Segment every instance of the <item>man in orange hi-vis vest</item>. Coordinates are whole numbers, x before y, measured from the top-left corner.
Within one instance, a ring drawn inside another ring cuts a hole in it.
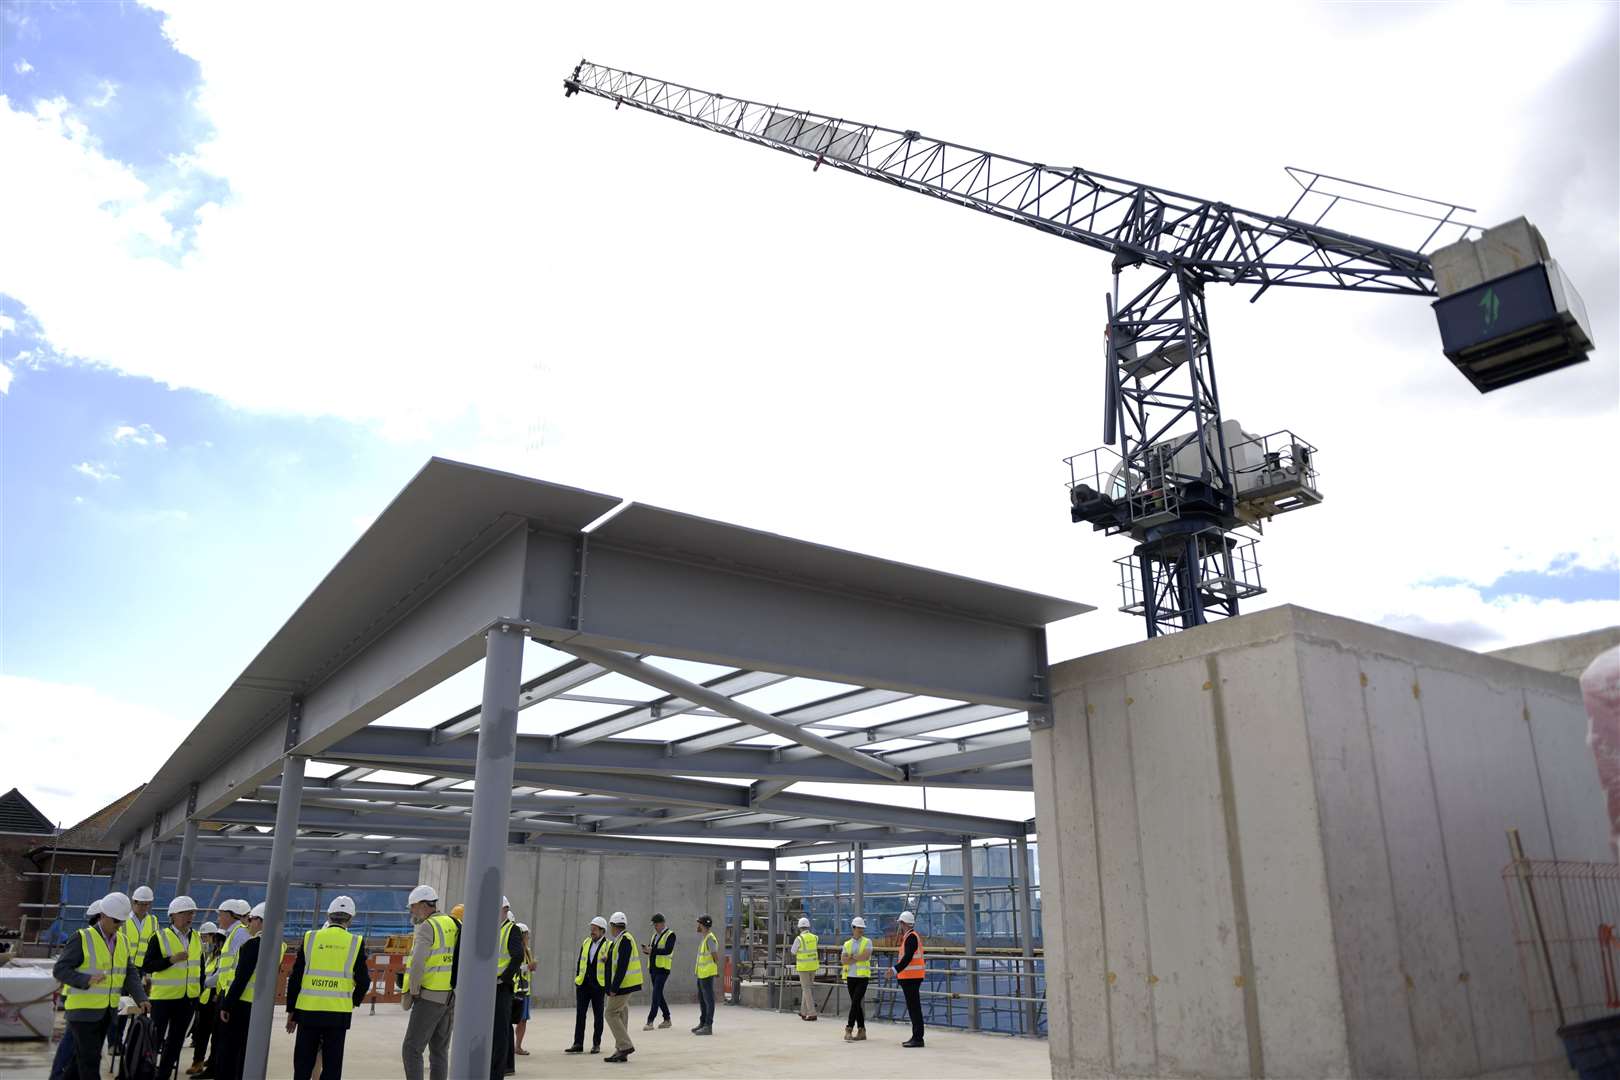
[[[920,993],[922,980],[925,974],[924,951],[920,937],[914,929],[915,915],[909,910],[900,912],[897,932],[901,938],[899,954],[893,970],[903,992],[912,1027],[912,1038],[900,1045],[907,1048],[920,1048],[924,1046],[924,1029]]]

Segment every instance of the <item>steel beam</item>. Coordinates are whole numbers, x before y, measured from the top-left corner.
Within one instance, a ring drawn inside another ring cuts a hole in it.
[[[563,733],[557,737],[557,747],[564,749],[578,748],[600,739],[631,730],[659,720],[700,710],[700,704],[666,691],[666,696],[656,701],[633,707],[606,717],[591,721]],[[713,693],[727,698],[766,687],[786,680],[788,676],[768,672],[738,671],[721,676],[701,685]],[[636,662],[647,663],[637,657],[626,657]],[[596,662],[590,662],[599,669],[607,666]]]
[[[273,948],[282,941],[286,905],[292,873],[294,841],[298,828],[300,805],[298,794],[304,777],[305,757],[290,754],[284,758],[281,784],[285,797],[278,802],[276,822],[267,878],[267,890],[261,940]],[[244,1080],[265,1080],[280,958],[278,952],[274,957],[262,954],[254,974],[254,999],[267,1007],[250,1010],[245,1056],[241,1075]],[[294,698],[288,714],[286,744],[289,749],[299,743],[302,702]]]
[[[976,909],[974,884],[973,849],[970,838],[964,837],[961,843],[964,932],[963,942],[969,974],[969,991],[972,996],[968,999],[969,1029],[976,1032],[980,1027],[979,1004],[979,981],[978,977]]]
[[[450,1075],[472,1078],[488,1075],[491,1069],[493,1019],[496,1002],[496,969],[505,858],[510,820],[522,655],[525,637],[513,627],[502,625],[487,632],[481,723],[478,731],[475,787],[463,890],[466,909],[457,989],[459,1021],[452,1030]]]
[[[784,710],[776,715],[783,721],[796,725],[806,725],[839,717],[908,698],[907,694],[893,690],[861,688]],[[747,723],[739,723],[674,741],[671,746],[674,756],[681,757],[749,739],[763,733],[757,728]]]
[[[1025,1034],[1034,1035],[1037,1028],[1036,1004],[1032,999],[1035,982],[1033,961],[1035,932],[1034,928],[1031,884],[1033,873],[1027,836],[1016,838],[1016,866],[1014,870],[1018,884],[1019,936],[1023,960],[1019,984],[1019,996],[1025,999]]]
[[[732,994],[728,1003],[732,1005],[741,1005],[743,912],[742,907],[742,859],[733,862],[732,899],[732,929],[731,940],[732,972],[731,976]]]
[[[756,848],[732,844],[697,843],[584,833],[570,836],[547,834],[531,836],[526,845],[533,847],[615,854],[627,854],[715,859],[724,861],[742,858],[752,859],[764,857],[771,849],[763,847]]]
[[[854,915],[864,918],[865,898],[864,858],[865,844],[861,842],[851,843],[852,888]]]
[[[587,683],[605,674],[605,670],[590,663],[574,660],[560,665],[524,683],[519,691],[518,706],[520,711],[549,699],[564,695],[567,691]],[[475,731],[480,723],[481,707],[476,706],[443,722],[431,730],[429,737],[433,743],[450,741]]]
[[[193,865],[197,841],[198,826],[196,821],[188,819],[183,829],[181,847],[175,879],[175,895],[184,895],[189,892],[193,870]]]

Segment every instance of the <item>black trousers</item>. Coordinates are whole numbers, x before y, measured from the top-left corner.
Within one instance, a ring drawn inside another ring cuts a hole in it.
[[[514,1060],[514,1035],[511,1017],[514,995],[510,983],[497,984],[497,992],[493,1019],[492,1044],[490,1075],[491,1080],[501,1080]]]
[[[244,1064],[251,1005],[237,1000],[229,1009],[230,1017],[228,1021],[221,1018],[215,1028],[213,1059],[214,1064],[213,1073],[220,1080],[240,1080]]]
[[[671,1020],[670,1010],[665,995],[665,987],[672,970],[654,967],[651,971],[651,1002],[647,1022],[651,1024],[661,1010],[664,1020]]]
[[[864,1031],[866,1019],[863,1003],[869,980],[863,977],[851,977],[846,980],[849,997],[849,1007],[846,1027],[858,1027]]]
[[[924,1031],[923,1014],[920,993],[922,979],[900,979],[899,982],[903,992],[912,1027],[912,1040],[921,1043],[924,1039]]]
[[[152,1001],[153,1037],[160,1049],[159,1064],[159,1076],[166,1078],[172,1075],[184,1044],[185,1035],[196,1007],[196,1000],[188,998]]]
[[[600,1047],[604,1026],[604,994],[601,988],[592,982],[576,986],[576,1020],[573,1044],[582,1046],[588,1010],[593,1016],[593,1035],[591,1043],[592,1047]]]
[[[344,1051],[347,1029],[337,1025],[318,1025],[300,1021],[297,1026],[293,1056],[293,1080],[308,1080],[313,1074],[316,1063],[320,1062],[322,1080],[341,1080]]]
[[[199,1004],[195,1011],[191,1031],[192,1035],[193,1063],[206,1061],[208,1047],[217,1021],[215,1004],[211,1003]]]
[[[74,1060],[68,1075],[79,1080],[100,1080],[100,1063],[102,1044],[106,1040],[114,1015],[113,1010],[108,1009],[95,1021],[69,1021],[69,1030],[74,1038]]]

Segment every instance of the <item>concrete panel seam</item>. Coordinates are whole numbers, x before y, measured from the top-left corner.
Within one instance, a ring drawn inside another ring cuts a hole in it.
[[[1103,839],[1099,821],[1096,794],[1094,739],[1091,725],[1094,709],[1089,699],[1089,689],[1082,689],[1083,711],[1086,733],[1088,797],[1091,803],[1091,815],[1094,838],[1094,857],[1099,885],[1099,897],[1098,912],[1105,983],[1103,995],[1104,1009],[1104,1029],[1107,1036],[1109,1068],[1116,1067],[1116,1054],[1113,1026],[1112,992],[1106,983],[1106,971],[1110,965],[1107,904],[1101,902],[1102,894],[1101,883],[1103,879],[1102,852]]]
[[[1137,806],[1138,823],[1135,832],[1136,859],[1139,869],[1143,864],[1140,818],[1140,802],[1136,778],[1134,736],[1130,713],[1134,698],[1126,695],[1124,704],[1125,721],[1126,769],[1130,779],[1133,803]],[[1158,1038],[1157,999],[1154,983],[1150,981],[1147,988],[1149,1005],[1149,1034],[1152,1042],[1155,1071],[1161,1068]],[[1143,948],[1147,969],[1150,974],[1154,971],[1152,943],[1152,929],[1144,896],[1142,903],[1142,924]],[[1122,687],[1128,684],[1121,678]]]
[[[1212,701],[1216,752],[1227,838],[1228,867],[1238,948],[1251,1078],[1263,1077],[1265,1072],[1256,977],[1239,827],[1230,750],[1218,658],[1214,653],[1206,656],[1206,668]]]

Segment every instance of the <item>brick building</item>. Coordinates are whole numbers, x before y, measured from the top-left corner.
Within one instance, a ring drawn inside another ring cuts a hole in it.
[[[47,875],[67,873],[110,876],[116,859],[116,848],[106,840],[107,829],[140,791],[139,787],[59,834],[52,822],[15,787],[0,798],[0,936],[32,941],[57,913],[47,906],[59,901],[59,883]]]

